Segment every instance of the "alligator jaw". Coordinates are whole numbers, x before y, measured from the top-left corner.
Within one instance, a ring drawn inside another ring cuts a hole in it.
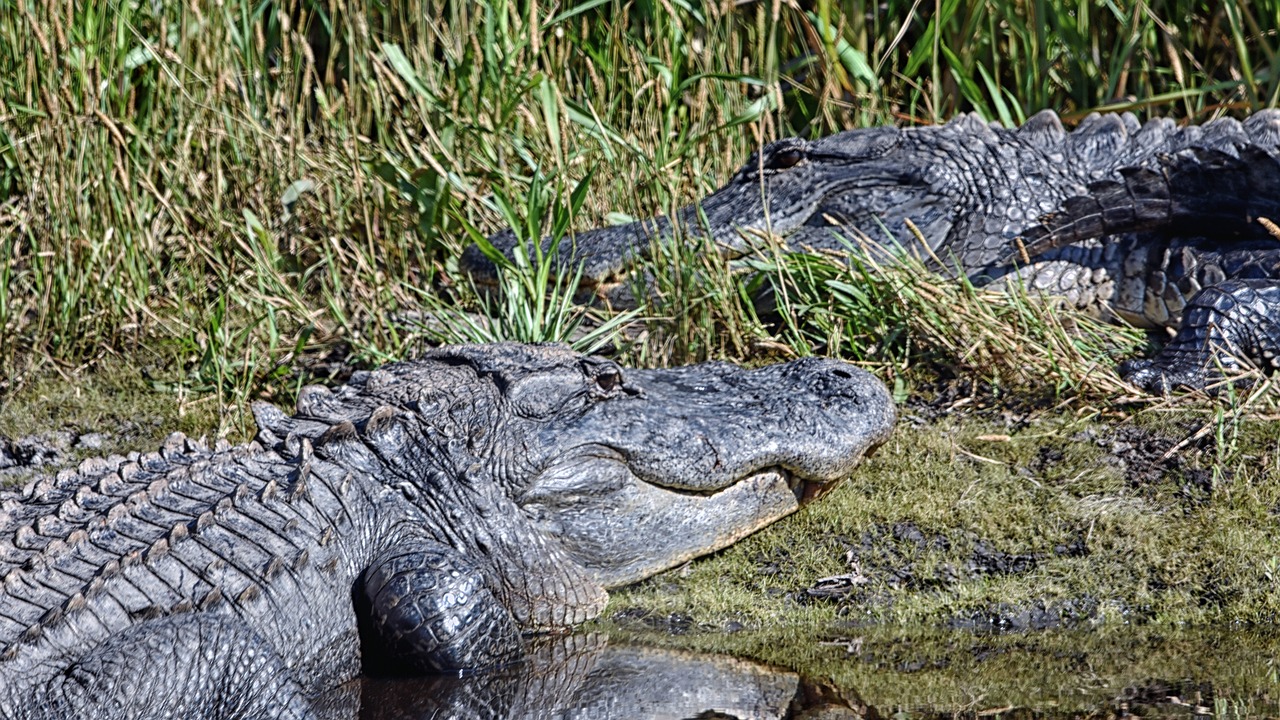
[[[839,484],[839,480],[824,480],[803,477],[781,467],[769,467],[748,475],[736,482],[741,483],[752,482],[767,476],[776,476],[782,479],[796,498],[799,508],[826,495]],[[680,494],[710,497],[727,490],[737,483],[728,486],[704,491],[691,490],[675,487],[660,486],[669,491]]]
[[[892,399],[881,383],[854,366],[838,361],[806,358],[750,371],[718,363],[699,367],[627,371],[627,381],[639,391],[617,401],[589,406],[580,418],[556,429],[559,436],[577,438],[576,445],[545,453],[519,494],[517,504],[603,586],[615,588],[720,549],[819,498],[851,473],[867,451],[887,440],[895,415]]]
[[[651,482],[632,472],[619,452],[598,447],[585,450],[541,474],[518,501],[526,515],[549,536],[557,538],[569,555],[589,572],[595,581],[607,588],[620,587],[726,547],[817,500],[839,485],[843,477],[834,478],[809,476],[776,465],[751,471],[729,483],[712,488],[673,487]]]
[[[609,492],[560,497],[548,505],[535,501],[523,505],[523,511],[551,537],[557,538],[570,555],[606,588],[623,586],[728,546],[800,508],[812,488],[823,484],[792,480],[791,474],[774,469],[753,473],[728,486],[709,493],[688,492],[652,485],[616,465]]]

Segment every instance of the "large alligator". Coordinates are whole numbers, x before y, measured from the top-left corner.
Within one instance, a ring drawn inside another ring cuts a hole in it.
[[[934,127],[858,129],[811,141],[788,137],[755,153],[721,189],[674,215],[584,232],[559,244],[562,260],[583,266],[583,277],[603,296],[625,296],[627,273],[649,253],[653,239],[681,235],[707,236],[731,256],[748,252],[764,235],[782,238],[791,248],[841,249],[858,239],[872,247],[902,249],[931,260],[939,270],[965,276],[982,285],[1017,277],[1031,289],[1059,295],[1101,318],[1119,318],[1142,327],[1178,329],[1177,335],[1156,358],[1126,367],[1127,378],[1156,391],[1175,385],[1203,386],[1214,377],[1214,363],[1243,361],[1271,371],[1280,349],[1280,241],[1254,220],[1260,217],[1280,221],[1280,111],[1268,109],[1240,122],[1228,118],[1181,129],[1165,118],[1141,124],[1132,114],[1091,115],[1068,134],[1055,113],[1043,111],[1011,131],[969,115]],[[478,248],[469,248],[461,264],[480,279],[493,274],[493,265]],[[496,248],[510,255],[516,239],[509,231],[490,238]]]
[[[0,716],[14,720],[87,717],[296,718],[330,716],[315,699],[371,666],[393,673],[493,667],[520,656],[524,633],[550,631],[585,621],[601,611],[607,591],[730,544],[824,492],[888,435],[895,416],[892,401],[881,383],[852,365],[807,358],[749,371],[722,362],[669,370],[630,370],[556,346],[493,345],[443,348],[417,360],[358,374],[342,389],[304,388],[291,418],[268,404],[254,406],[259,435],[250,445],[211,448],[175,435],[159,454],[91,460],[0,497]]]

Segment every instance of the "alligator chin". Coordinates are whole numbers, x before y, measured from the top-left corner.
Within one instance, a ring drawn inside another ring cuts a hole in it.
[[[619,587],[724,548],[800,508],[805,503],[825,493],[833,484],[802,480],[784,470],[775,468],[753,473],[725,487],[706,492],[667,488],[645,482],[633,476],[611,492],[580,495],[553,504],[529,503],[522,509],[550,535],[558,538],[563,548],[605,588]]]

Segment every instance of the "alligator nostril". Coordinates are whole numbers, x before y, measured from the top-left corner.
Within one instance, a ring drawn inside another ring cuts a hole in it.
[[[840,368],[836,368],[830,372],[837,377],[845,379],[850,379],[854,376],[846,370]]]

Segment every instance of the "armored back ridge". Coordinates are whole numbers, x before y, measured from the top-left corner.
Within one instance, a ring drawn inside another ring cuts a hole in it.
[[[632,371],[555,346],[494,345],[442,348],[422,359],[359,374],[339,390],[305,388],[291,417],[268,405],[255,406],[258,438],[247,446],[206,446],[174,434],[159,453],[98,459],[0,496],[0,717],[17,719],[85,717],[320,717],[316,698],[370,666],[398,673],[484,668],[520,657],[523,634],[571,626],[599,613],[607,590],[715,550],[791,512],[848,474],[866,450],[885,440],[894,419],[893,404],[880,382],[844,363],[811,359],[750,371],[719,363],[667,371]]]
[[[1091,115],[1069,134],[1052,111],[1040,112],[1017,129],[1004,129],[969,114],[941,126],[852,130],[816,140],[784,139],[760,149],[722,188],[674,216],[584,232],[560,244],[560,262],[583,265],[586,283],[612,301],[626,301],[625,274],[644,260],[654,242],[670,241],[673,220],[691,235],[710,237],[729,258],[748,252],[763,233],[781,237],[792,250],[851,248],[888,257],[902,251],[940,262],[940,271],[966,276],[980,285],[1019,281],[1035,291],[1054,294],[1099,317],[1120,319],[1140,326],[1179,329],[1173,341],[1154,360],[1126,367],[1128,378],[1155,391],[1181,384],[1199,387],[1212,380],[1217,364],[1275,369],[1280,348],[1280,290],[1280,241],[1256,220],[1280,218],[1280,111],[1267,109],[1241,122],[1227,118],[1183,128],[1164,118],[1141,123],[1131,114]],[[495,269],[476,248],[468,250],[462,265],[483,281]],[[497,248],[510,252],[515,239],[507,232],[490,238]]]

